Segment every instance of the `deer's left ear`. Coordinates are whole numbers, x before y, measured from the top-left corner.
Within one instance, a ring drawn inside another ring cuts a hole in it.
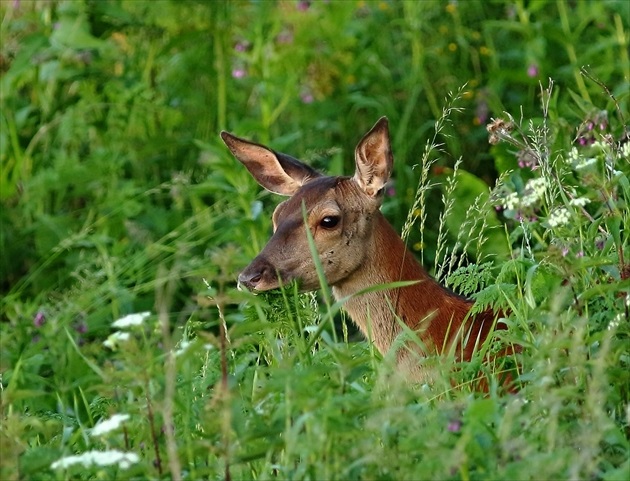
[[[356,170],[354,175],[354,179],[366,194],[374,198],[388,181],[390,177],[393,165],[393,156],[391,150],[388,126],[388,121],[386,117],[382,117],[366,135],[362,139],[357,146],[355,152],[355,158]]]
[[[305,183],[320,176],[318,172],[307,165],[285,154],[276,152],[265,146],[239,138],[222,130],[221,137],[235,157],[245,166],[260,185],[271,192],[287,196],[291,196]]]

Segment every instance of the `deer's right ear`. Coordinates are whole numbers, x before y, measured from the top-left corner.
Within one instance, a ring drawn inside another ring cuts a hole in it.
[[[276,152],[264,146],[242,139],[222,130],[221,137],[232,153],[248,170],[260,185],[271,192],[287,196],[291,196],[305,183],[321,175],[309,166],[287,155]]]
[[[365,193],[371,197],[375,197],[383,189],[390,177],[393,165],[393,158],[391,150],[388,125],[388,121],[386,117],[382,117],[362,139],[357,146],[355,152],[355,162],[356,168],[354,179],[359,185]]]

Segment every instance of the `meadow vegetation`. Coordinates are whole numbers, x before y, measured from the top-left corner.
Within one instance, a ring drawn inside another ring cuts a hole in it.
[[[13,1],[0,3],[0,223],[0,349],[0,478],[14,480],[109,479],[566,479],[627,480],[630,476],[630,109],[629,10],[626,1],[277,1]],[[395,373],[394,353],[382,357],[361,337],[328,294],[298,294],[295,284],[264,296],[236,290],[236,275],[264,245],[271,231],[271,211],[280,198],[262,191],[223,146],[218,135],[222,128],[300,158],[330,174],[351,174],[355,142],[384,114],[389,118],[396,167],[382,210],[426,267],[449,288],[476,299],[476,308],[504,308],[509,329],[495,334],[467,364],[431,356],[421,361],[439,374],[431,382],[411,385]],[[507,392],[499,378],[504,366],[482,363],[486,353],[508,345],[522,346],[510,362],[516,373],[517,392]],[[489,392],[475,392],[477,377],[487,379]]]

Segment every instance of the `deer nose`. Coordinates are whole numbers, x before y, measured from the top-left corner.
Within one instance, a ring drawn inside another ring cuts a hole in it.
[[[254,290],[259,283],[262,279],[265,272],[266,268],[256,269],[254,270],[249,268],[239,274],[238,279],[238,283],[239,287],[242,286],[250,290]]]

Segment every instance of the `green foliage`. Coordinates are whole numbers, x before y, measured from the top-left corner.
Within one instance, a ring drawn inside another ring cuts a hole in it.
[[[2,479],[193,479],[231,477],[235,479],[627,479],[630,466],[630,318],[628,85],[628,12],[626,1],[558,2],[267,1],[151,2],[131,0],[15,1],[0,3],[0,251],[0,446]],[[476,297],[476,309],[501,308],[507,325],[467,364],[434,357],[424,360],[437,374],[431,383],[409,386],[396,370],[393,352],[382,360],[370,344],[359,338],[329,299],[297,293],[293,285],[262,297],[235,289],[236,272],[263,248],[271,228],[270,211],[279,199],[262,192],[219,142],[218,131],[227,129],[295,155],[332,174],[351,174],[356,140],[382,115],[389,116],[396,165],[383,210],[413,248],[455,292]],[[485,351],[520,345],[513,367],[483,363]],[[499,377],[506,367],[515,368],[518,394],[506,393]],[[51,468],[52,463],[74,454],[86,462],[88,452],[93,464]],[[115,319],[144,311],[151,313],[135,325],[112,326]],[[130,416],[100,435],[92,429],[117,414]],[[472,386],[477,375],[488,380],[489,393],[476,393]]]

